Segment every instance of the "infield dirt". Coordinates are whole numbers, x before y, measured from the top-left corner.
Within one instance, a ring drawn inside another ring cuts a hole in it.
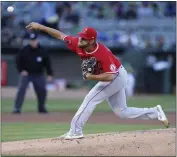
[[[30,140],[25,141],[5,142],[2,143],[2,154],[5,155],[45,155],[68,156],[86,156],[84,155],[91,156],[175,156],[175,137],[176,131],[175,127],[170,129],[153,130],[147,131],[139,131],[131,132],[115,133],[99,134],[89,135],[82,139],[72,140],[65,140],[57,138],[44,139]]]

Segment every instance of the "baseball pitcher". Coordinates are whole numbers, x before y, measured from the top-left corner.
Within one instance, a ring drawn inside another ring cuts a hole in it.
[[[161,105],[158,105],[152,108],[142,108],[128,107],[126,101],[125,89],[127,82],[127,72],[121,63],[119,59],[114,56],[110,49],[101,43],[96,41],[97,37],[97,33],[95,29],[88,27],[84,28],[82,32],[78,33],[78,37],[67,35],[59,31],[45,26],[34,22],[33,22],[25,27],[32,30],[39,30],[47,33],[53,37],[64,41],[70,50],[76,53],[83,61],[81,66],[82,70],[83,78],[87,80],[95,80],[99,81],[91,90],[86,96],[71,122],[71,126],[70,131],[60,137],[67,139],[74,139],[83,138],[83,127],[86,122],[91,115],[94,109],[97,105],[106,99],[115,114],[121,118],[128,118],[151,119],[156,119],[162,122],[167,128],[169,125],[168,119],[162,109]]]

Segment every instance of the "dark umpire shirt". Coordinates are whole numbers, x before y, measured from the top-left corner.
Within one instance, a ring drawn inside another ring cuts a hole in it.
[[[30,76],[31,75],[39,75],[44,74],[45,69],[48,75],[53,75],[52,69],[51,66],[51,62],[49,57],[46,51],[39,45],[38,44],[38,48],[33,48],[29,45],[23,47],[17,55],[16,60],[17,69],[20,73],[21,72],[24,70],[28,72]]]

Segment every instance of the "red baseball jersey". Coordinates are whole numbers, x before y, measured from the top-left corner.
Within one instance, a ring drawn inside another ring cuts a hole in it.
[[[94,74],[107,73],[117,73],[118,71],[118,69],[121,65],[121,63],[119,59],[113,55],[113,53],[107,47],[100,43],[97,43],[97,45],[95,49],[91,52],[86,52],[83,48],[79,48],[78,45],[79,37],[67,36],[63,39],[67,45],[68,48],[72,51],[76,53],[82,59],[91,58],[89,57],[94,57],[96,58],[98,63],[97,65],[96,72],[95,70]]]

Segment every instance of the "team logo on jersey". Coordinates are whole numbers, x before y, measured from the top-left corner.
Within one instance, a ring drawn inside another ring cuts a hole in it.
[[[41,62],[42,60],[42,58],[41,57],[37,57],[37,62]]]
[[[110,70],[113,72],[117,71],[116,70],[116,68],[115,64],[111,64],[110,66]]]

